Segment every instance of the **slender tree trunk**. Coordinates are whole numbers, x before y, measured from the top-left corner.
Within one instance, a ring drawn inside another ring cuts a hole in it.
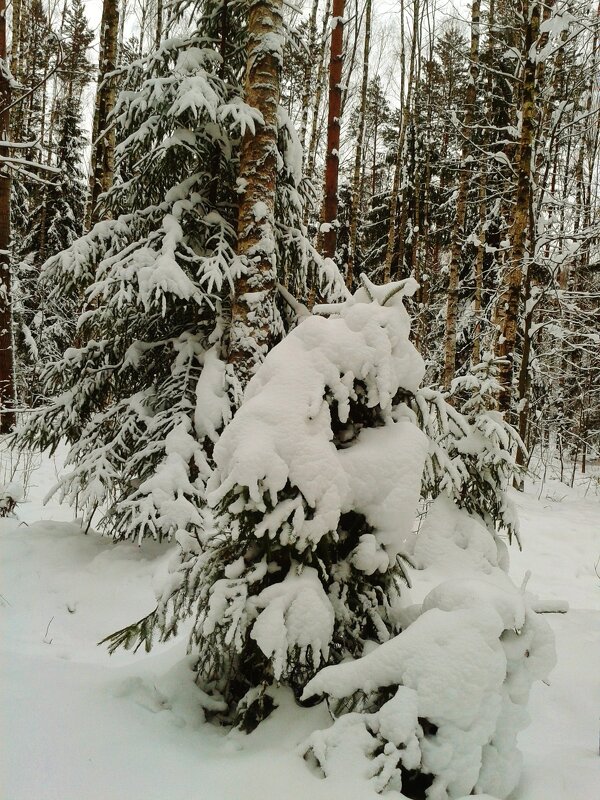
[[[325,79],[325,66],[326,36],[330,15],[331,0],[327,0],[327,4],[324,12],[319,50],[318,55],[318,69],[316,83],[316,91],[313,104],[311,124],[311,132],[308,149],[307,172],[307,177],[312,180],[314,173],[317,148],[319,136],[319,115]],[[309,210],[308,205],[306,203],[304,224],[307,224]]]
[[[98,202],[100,195],[108,191],[112,184],[114,171],[115,132],[112,127],[108,130],[108,120],[115,103],[116,92],[114,82],[105,77],[116,68],[119,15],[118,0],[104,0],[101,27],[99,68],[94,120],[93,124],[90,196],[87,212],[86,228],[91,227],[100,217]]]
[[[162,39],[163,29],[163,0],[157,0],[156,21],[155,48],[158,49],[160,45]]]
[[[360,28],[362,27],[362,14],[359,14],[359,0],[354,0],[354,12],[349,14],[350,18],[353,22],[352,48],[349,48],[350,34],[350,25],[347,29],[346,42],[345,65],[346,73],[349,77],[354,74],[354,66],[356,59],[358,49]],[[343,117],[348,97],[348,84],[347,82],[342,85],[340,118]],[[348,9],[348,4],[346,4],[345,11]],[[350,57],[347,56],[349,50]]]
[[[414,135],[413,94],[415,87],[415,67],[419,42],[420,10],[420,0],[414,0],[412,15],[413,26],[409,64],[407,79],[406,100],[403,105],[394,176],[394,187],[392,193],[390,213],[390,224],[384,274],[386,280],[398,276],[403,268],[406,239],[406,229],[409,216],[409,206],[412,200],[408,196],[408,184],[414,182],[414,174],[409,173],[405,148],[409,132]],[[401,85],[404,90],[404,4],[401,0],[401,35],[402,39],[401,62]],[[399,192],[401,196],[400,214],[398,215]],[[414,139],[409,142],[411,148],[414,143]]]
[[[474,365],[480,362],[481,354],[482,319],[483,279],[486,238],[485,224],[486,220],[486,205],[487,171],[486,165],[482,163],[479,175],[478,194],[479,222],[477,251],[475,265],[475,287],[473,309],[473,313],[475,320],[473,335],[473,342],[471,359]]]
[[[302,100],[302,111],[299,138],[303,148],[303,165],[306,159],[307,135],[309,108],[312,88],[312,82],[317,33],[317,17],[319,0],[313,0],[310,18],[308,28],[308,51],[305,55],[306,60],[304,70]]]
[[[0,162],[0,434],[9,433],[13,428],[16,422],[14,409],[16,397],[15,386],[12,317],[12,302],[10,256],[10,222],[11,178],[8,165]],[[0,109],[7,109],[0,112],[0,156],[10,156],[9,148],[2,146],[2,142],[10,142],[10,124],[8,107],[11,101],[11,78],[8,68],[6,41],[6,0],[0,0]]]
[[[524,0],[522,12],[525,27],[524,48],[525,61],[523,75],[521,110],[521,127],[516,166],[517,187],[513,217],[509,232],[510,250],[503,282],[503,288],[497,308],[497,326],[501,334],[497,343],[497,355],[504,359],[499,371],[500,390],[498,400],[500,410],[509,411],[511,402],[520,299],[524,270],[524,264],[527,254],[527,237],[529,225],[530,194],[532,190],[532,155],[535,117],[537,50],[535,46],[539,33],[540,19],[540,7],[536,1]]]
[[[396,151],[394,174],[390,199],[390,209],[388,235],[384,271],[384,282],[389,282],[391,278],[392,264],[396,247],[396,220],[398,208],[398,198],[400,187],[400,179],[403,169],[403,161],[406,124],[406,109],[404,101],[405,67],[404,15],[404,0],[400,0],[400,36],[401,40],[400,65],[401,116]]]
[[[16,80],[19,73],[20,54],[21,42],[22,6],[22,0],[12,0],[12,38],[11,47],[10,70],[12,75]]]
[[[328,121],[326,161],[323,204],[321,214],[320,249],[324,257],[334,258],[336,250],[337,231],[339,163],[340,131],[342,93],[343,41],[345,0],[333,0],[332,26],[329,73]]]
[[[244,388],[257,366],[264,358],[271,344],[275,310],[274,293],[276,278],[274,218],[277,166],[277,111],[280,97],[281,59],[283,37],[282,0],[251,0],[248,15],[248,36],[245,84],[245,101],[262,113],[263,121],[254,134],[247,130],[243,138],[240,162],[240,177],[245,188],[241,198],[238,220],[238,253],[246,267],[245,273],[237,279],[233,301],[228,360],[233,366],[240,388]]]
[[[528,434],[529,422],[530,364],[532,337],[532,329],[536,304],[532,295],[532,264],[529,260],[526,267],[524,293],[525,307],[525,313],[522,328],[522,349],[518,380],[518,429],[521,440],[525,442]],[[535,236],[535,224],[533,208],[533,195],[530,196],[529,236],[532,253],[536,251]],[[525,452],[519,447],[516,454],[516,463],[522,467],[525,462]],[[523,491],[523,482],[515,480],[515,487]]]
[[[372,164],[371,187],[371,196],[373,197],[377,192],[377,151],[378,139],[379,117],[379,110],[377,102],[375,102],[373,111],[374,115],[373,130],[373,141]]]
[[[358,222],[361,200],[361,171],[365,130],[365,122],[369,69],[372,0],[366,0],[365,19],[365,33],[360,108],[359,112],[358,129],[353,176],[351,198],[350,242],[346,283],[350,289],[353,283],[356,257]]]
[[[146,33],[147,22],[148,4],[148,0],[142,0],[141,5],[141,17],[139,22],[140,28],[140,34],[138,52],[138,57],[142,58],[144,54],[144,41]]]
[[[117,40],[117,56],[119,63],[122,59],[124,46],[125,26],[125,21],[128,15],[128,4],[127,0],[122,0],[120,10]]]
[[[480,0],[473,0],[471,16],[470,76],[466,91],[462,154],[456,209],[453,227],[446,311],[446,321],[444,355],[443,386],[448,391],[456,369],[456,345],[459,287],[459,277],[467,209],[467,199],[472,172],[470,164],[470,147],[476,100],[476,91],[479,68],[480,10]]]

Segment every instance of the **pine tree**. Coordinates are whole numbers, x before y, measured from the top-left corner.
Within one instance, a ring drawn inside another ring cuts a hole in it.
[[[217,692],[226,704],[213,707],[248,731],[273,709],[272,685],[278,682],[291,686],[298,696],[309,678],[323,665],[361,654],[368,640],[383,642],[398,630],[392,611],[406,574],[402,564],[402,544],[410,532],[420,489],[420,475],[427,448],[426,438],[406,415],[395,415],[395,397],[402,391],[416,391],[424,370],[421,358],[409,341],[410,320],[401,300],[415,289],[413,282],[378,287],[363,278],[363,286],[345,303],[317,307],[320,314],[306,319],[272,350],[248,386],[244,402],[215,445],[216,470],[209,482],[209,502],[215,513],[215,526],[207,526],[204,536],[180,538],[182,553],[155,612],[109,638],[111,648],[152,643],[153,635],[165,640],[175,632],[182,617],[195,616],[189,649],[197,655],[197,669],[203,690]]]
[[[71,443],[70,472],[62,479],[61,490],[89,519],[99,506],[105,511],[99,524],[118,538],[166,537],[202,530],[201,511],[205,483],[211,471],[212,450],[237,401],[236,381],[227,362],[233,290],[245,266],[237,254],[236,219],[239,202],[240,141],[245,134],[259,129],[261,114],[244,101],[241,80],[244,66],[245,4],[204,4],[202,16],[187,21],[193,29],[187,37],[166,39],[157,52],[125,69],[113,119],[118,132],[117,162],[121,181],[107,194],[106,205],[113,219],[104,220],[45,265],[44,274],[50,301],[62,297],[84,304],[74,345],[44,373],[43,386],[50,399],[43,410],[26,421],[20,440],[44,448],[57,446],[62,437]],[[301,232],[302,199],[299,142],[282,110],[277,113],[277,182],[275,202],[274,250],[278,280],[301,298],[309,270],[319,272],[319,259]],[[279,301],[273,324],[273,340],[277,340],[290,320],[285,302]],[[325,293],[337,285],[338,275],[330,271],[317,276]]]

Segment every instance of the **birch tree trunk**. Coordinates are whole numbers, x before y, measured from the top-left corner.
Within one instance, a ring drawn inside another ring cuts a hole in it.
[[[524,277],[524,318],[522,322],[522,347],[517,386],[518,398],[518,430],[520,438],[524,442],[528,440],[531,384],[530,363],[532,345],[532,333],[536,306],[542,294],[537,294],[537,301],[532,292],[532,272],[538,252],[537,232],[541,203],[545,194],[545,186],[548,174],[548,169],[540,176],[536,175],[541,165],[541,153],[535,159],[532,152],[531,170],[535,170],[538,197],[538,203],[534,204],[534,195],[533,188],[529,193],[528,199],[529,207],[529,248],[531,256],[527,262]],[[551,118],[551,103],[547,100],[541,104],[538,122],[538,129],[533,134],[536,139],[541,138],[545,123]],[[555,0],[550,0],[543,8],[542,20],[545,24],[550,18]],[[545,66],[543,61],[537,65],[537,78],[539,85],[544,86]],[[517,448],[516,463],[522,467],[525,463],[526,454],[522,448]],[[546,46],[549,32],[545,31],[539,38],[537,46],[538,52]],[[523,491],[523,476],[514,479],[514,487]],[[552,135],[548,147],[547,168],[552,161]],[[546,148],[541,148],[543,153]]]
[[[98,203],[99,196],[108,191],[112,184],[114,171],[115,129],[108,130],[108,119],[115,103],[116,92],[113,80],[106,80],[106,76],[116,68],[119,24],[119,13],[118,0],[104,0],[101,25],[98,81],[93,126],[90,189],[90,197],[87,211],[86,228],[89,228],[101,218]]]
[[[240,162],[240,181],[245,188],[241,198],[238,220],[238,254],[245,267],[245,272],[236,280],[232,311],[228,359],[242,391],[259,363],[264,359],[272,340],[273,323],[275,318],[274,292],[276,277],[274,218],[277,166],[277,113],[280,96],[281,69],[283,57],[283,42],[282,0],[253,0],[249,6],[247,55],[245,81],[245,101],[262,113],[263,124],[257,125],[255,134],[247,130],[243,138]]]
[[[510,250],[507,258],[502,291],[497,307],[496,324],[500,334],[497,343],[496,355],[504,359],[499,371],[500,389],[498,399],[499,410],[506,411],[510,410],[521,291],[524,271],[524,264],[527,254],[527,237],[529,226],[530,194],[532,190],[532,157],[535,119],[537,52],[535,45],[539,34],[540,20],[540,7],[536,1],[523,0],[522,13],[525,28],[524,45],[524,63],[521,102],[521,125],[516,167],[517,183],[514,211],[509,231]]]
[[[480,0],[472,0],[470,56],[470,78],[466,89],[463,141],[456,211],[453,225],[446,312],[443,381],[443,388],[448,390],[455,373],[456,365],[456,336],[459,289],[459,276],[467,208],[467,199],[472,171],[470,165],[470,143],[474,118],[477,80],[479,71]]]
[[[342,96],[343,41],[345,0],[333,0],[331,46],[330,52],[328,118],[326,162],[323,203],[321,212],[320,249],[324,257],[334,258],[336,249],[337,235],[338,191],[339,169],[340,123]]]
[[[10,70],[13,77],[16,81],[19,71],[21,40],[22,4],[22,0],[13,0],[12,5],[12,38],[11,47]]]
[[[6,43],[6,0],[0,0],[0,109],[7,109],[0,112],[0,435],[10,432],[15,424],[15,414],[14,409],[16,396],[14,374],[14,357],[12,319],[12,303],[10,257],[10,215],[11,179],[8,164],[3,164],[1,158],[10,154],[9,149],[1,144],[9,141],[9,107],[11,100],[11,77],[8,67]]]
[[[361,181],[361,170],[365,130],[365,122],[369,69],[372,0],[366,0],[365,17],[365,32],[361,94],[357,138],[351,196],[350,241],[346,282],[350,289],[353,283],[356,257],[358,221],[361,199],[360,195]]]

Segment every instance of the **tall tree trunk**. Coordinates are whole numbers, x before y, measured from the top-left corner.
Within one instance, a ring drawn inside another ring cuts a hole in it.
[[[10,220],[11,178],[8,164],[0,162],[0,435],[10,432],[15,424],[15,414],[14,410],[16,397],[14,373],[14,357],[12,319],[12,303],[10,257]],[[6,0],[0,0],[0,109],[7,109],[0,112],[0,156],[10,156],[10,150],[1,143],[10,141],[9,107],[11,100],[11,76],[8,69],[6,42]]]
[[[467,209],[467,199],[472,172],[470,164],[470,144],[474,119],[477,81],[479,70],[480,8],[480,0],[473,0],[471,18],[470,69],[470,79],[466,89],[463,141],[456,211],[453,226],[447,297],[444,355],[443,386],[448,391],[456,369],[456,344],[459,286],[459,277]]]
[[[115,133],[112,127],[108,130],[108,120],[115,103],[115,86],[112,80],[105,77],[116,68],[119,15],[118,0],[104,0],[101,27],[98,80],[93,127],[90,190],[90,195],[87,213],[86,228],[91,227],[99,218],[98,198],[104,193],[112,186],[114,170]]]
[[[402,115],[396,158],[392,196],[390,206],[390,222],[384,276],[386,280],[399,275],[403,268],[407,224],[409,216],[409,205],[412,199],[407,197],[408,182],[414,182],[414,174],[410,174],[407,168],[407,158],[405,149],[409,132],[414,134],[413,95],[415,87],[415,69],[420,39],[419,27],[421,23],[420,0],[413,0],[412,19],[412,36],[406,92],[406,100],[403,104]],[[401,85],[404,92],[404,4],[402,0],[401,5],[401,35],[402,39],[401,60]],[[400,214],[398,214],[399,192],[401,196]],[[414,139],[409,142],[411,149],[414,143]]]
[[[323,206],[321,213],[320,249],[324,257],[334,258],[336,249],[337,235],[338,191],[339,169],[340,123],[342,96],[343,40],[345,0],[333,0],[332,27],[329,72],[329,89],[327,143]]]
[[[248,14],[248,35],[245,83],[245,101],[262,113],[263,125],[257,125],[256,133],[246,132],[243,139],[240,162],[240,178],[245,188],[241,198],[238,220],[238,253],[246,267],[246,272],[237,279],[233,301],[228,360],[232,364],[241,389],[245,387],[256,367],[264,358],[272,341],[273,322],[275,313],[274,292],[276,277],[274,220],[277,168],[277,111],[280,97],[281,65],[283,42],[282,0],[252,0]]]
[[[17,80],[19,69],[22,31],[21,32],[22,16],[22,0],[13,0],[12,5],[12,38],[11,47],[10,70],[13,77]]]
[[[156,17],[155,45],[156,49],[158,49],[160,45],[162,39],[163,29],[163,0],[157,0]]]
[[[400,63],[400,69],[401,115],[397,142],[393,181],[390,199],[390,209],[388,235],[384,271],[384,282],[389,282],[391,278],[393,260],[396,247],[396,221],[398,209],[398,198],[400,187],[400,177],[403,170],[403,161],[406,124],[406,110],[404,98],[405,80],[405,51],[404,28],[404,0],[400,0],[400,36],[401,40]]]
[[[302,104],[302,111],[299,137],[303,148],[303,166],[306,158],[308,118],[312,85],[313,70],[316,50],[317,26],[317,17],[319,0],[313,0],[310,18],[308,28],[308,50],[305,56],[305,61],[303,81]]]
[[[327,0],[326,7],[323,16],[321,37],[318,52],[318,67],[316,83],[316,90],[312,108],[311,129],[308,150],[307,168],[306,175],[311,181],[314,174],[317,148],[319,136],[319,114],[323,92],[325,79],[326,34],[330,16],[331,0]],[[306,203],[304,224],[307,224],[309,211],[309,207]]]
[[[475,286],[473,306],[473,315],[475,320],[471,359],[473,364],[480,363],[481,356],[482,318],[483,280],[486,239],[486,232],[485,227],[487,203],[487,166],[482,162],[478,178],[478,196],[479,226],[477,235],[478,239],[475,267]]]
[[[527,264],[524,285],[525,312],[522,327],[522,349],[517,388],[518,394],[518,431],[521,439],[524,443],[527,437],[529,422],[529,398],[531,379],[529,366],[530,362],[532,339],[532,329],[534,322],[534,315],[537,303],[532,296],[532,258]],[[530,196],[529,230],[530,246],[534,254],[536,249],[535,238],[535,223],[533,207],[533,196]],[[516,454],[516,463],[522,467],[525,462],[526,453],[519,447]],[[523,491],[523,481],[515,478],[515,487]]]
[[[361,94],[353,178],[352,182],[351,199],[350,241],[346,282],[350,289],[353,283],[357,244],[358,219],[361,202],[360,190],[361,186],[361,171],[365,130],[365,118],[366,112],[369,66],[372,0],[366,0],[365,19],[365,32]]]
[[[516,166],[517,186],[513,216],[509,231],[510,248],[503,280],[503,287],[497,308],[496,324],[500,334],[497,344],[496,354],[504,360],[499,371],[500,388],[498,402],[500,411],[509,411],[511,403],[520,300],[527,246],[527,237],[529,226],[530,194],[532,190],[532,156],[535,118],[537,51],[536,45],[540,24],[540,7],[536,1],[523,0],[522,13],[525,29],[523,53],[525,57],[524,64],[521,101],[521,126]]]

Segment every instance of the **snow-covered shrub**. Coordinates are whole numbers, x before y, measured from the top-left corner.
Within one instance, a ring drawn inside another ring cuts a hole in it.
[[[448,496],[460,507],[481,518],[493,534],[504,531],[510,540],[514,537],[519,541],[518,519],[507,492],[513,478],[520,469],[515,460],[517,449],[523,446],[515,429],[505,421],[503,415],[494,409],[499,387],[497,375],[500,362],[490,354],[484,354],[481,363],[474,366],[470,372],[453,380],[449,394],[425,387],[406,399],[407,404],[416,412],[419,425],[429,438],[429,450],[424,470],[422,496],[424,500],[431,501],[441,494]]]
[[[308,317],[272,351],[248,386],[243,404],[214,447],[216,470],[208,482],[208,499],[216,514],[216,528],[202,540],[179,537],[183,553],[154,615],[112,637],[112,647],[148,638],[157,624],[163,638],[172,632],[180,613],[196,613],[190,648],[198,654],[198,670],[203,686],[217,688],[248,728],[267,714],[270,702],[264,691],[276,680],[292,686],[299,696],[308,679],[323,665],[362,654],[366,641],[383,642],[399,630],[393,615],[404,573],[401,563],[404,543],[411,535],[428,441],[409,417],[393,410],[398,391],[416,391],[424,372],[423,361],[409,340],[410,321],[401,298],[415,287],[413,280],[396,285],[377,287],[367,284],[345,303],[319,310],[330,315]]]
[[[253,131],[261,114],[244,102],[241,80],[244,66],[245,7],[239,3],[203,2],[195,12],[190,34],[164,39],[157,52],[128,66],[121,78],[122,89],[113,114],[117,132],[116,168],[119,178],[103,200],[110,216],[45,264],[42,281],[49,298],[70,297],[81,311],[73,346],[45,370],[42,389],[49,399],[42,411],[29,417],[20,434],[21,444],[54,449],[63,438],[72,444],[65,475],[56,489],[86,517],[101,511],[100,526],[118,538],[171,537],[178,531],[200,536],[202,525],[199,511],[212,465],[212,451],[221,429],[230,420],[238,394],[226,364],[228,319],[234,282],[244,265],[236,255],[236,219],[240,142],[245,130]],[[300,297],[305,290],[308,271],[315,272],[322,292],[327,296],[339,277],[323,263],[302,234],[303,201],[300,144],[283,110],[279,116],[279,139],[275,250],[278,278]],[[273,342],[286,331],[286,313],[277,311],[272,322]],[[229,40],[222,42],[222,28],[227,27]],[[229,24],[222,27],[221,16],[227,12]],[[184,14],[185,2],[174,6]],[[188,18],[178,23],[189,30]]]
[[[328,695],[342,707],[358,709],[337,719],[329,730],[315,732],[305,746],[327,775],[338,769],[342,754],[351,751],[357,775],[371,777],[378,792],[394,788],[409,797],[447,800],[478,792],[489,793],[498,799],[507,797],[519,781],[521,758],[515,744],[518,731],[527,724],[526,704],[532,681],[545,678],[554,663],[553,637],[547,623],[529,607],[522,592],[516,588],[498,564],[498,553],[488,531],[479,521],[442,496],[435,502],[418,538],[413,557],[424,572],[414,574],[414,587],[433,585],[422,601],[402,613],[404,631],[358,660],[324,668],[305,686],[304,697]]]

